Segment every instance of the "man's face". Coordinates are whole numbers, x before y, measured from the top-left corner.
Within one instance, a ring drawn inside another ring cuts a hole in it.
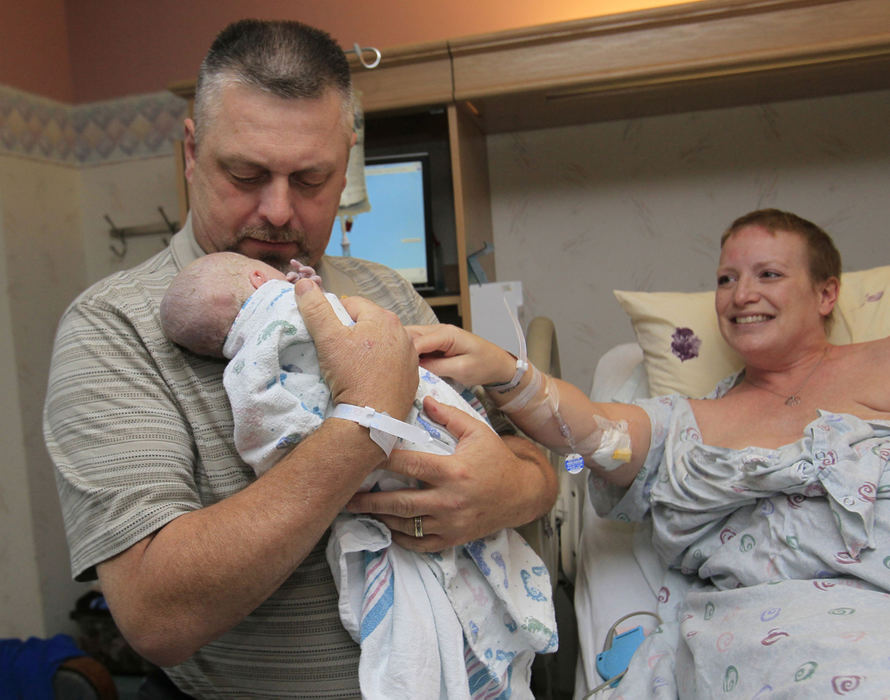
[[[285,272],[292,257],[315,267],[327,246],[345,180],[349,150],[354,139],[343,120],[342,99],[333,89],[314,99],[284,99],[236,83],[222,88],[219,108],[211,122],[202,126],[201,143],[195,144],[194,123],[186,121],[186,175],[189,181],[192,221],[196,240],[205,252],[232,251],[261,260]]]

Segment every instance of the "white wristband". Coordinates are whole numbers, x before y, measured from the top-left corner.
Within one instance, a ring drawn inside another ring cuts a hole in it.
[[[528,361],[520,357],[516,362],[514,375],[508,382],[496,384],[489,384],[483,385],[483,388],[490,391],[494,391],[498,393],[507,393],[516,387],[520,382],[525,373],[529,367]]]
[[[363,407],[349,404],[337,404],[333,410],[330,417],[350,420],[369,428],[371,438],[385,453],[388,458],[400,438],[415,444],[421,449],[427,447],[427,451],[438,452],[434,447],[442,444],[422,428],[401,421],[367,406]],[[451,454],[451,449],[446,452]]]

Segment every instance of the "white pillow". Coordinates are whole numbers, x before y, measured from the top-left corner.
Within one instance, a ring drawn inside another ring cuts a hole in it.
[[[642,348],[651,396],[675,393],[695,397],[707,395],[720,380],[742,367],[742,361],[729,347],[720,334],[714,308],[714,292],[685,293],[667,292],[637,292],[614,290],[614,295],[630,318],[639,344]],[[873,340],[890,335],[890,265],[842,274],[839,298],[834,312],[835,320],[830,337],[831,343],[840,344]]]

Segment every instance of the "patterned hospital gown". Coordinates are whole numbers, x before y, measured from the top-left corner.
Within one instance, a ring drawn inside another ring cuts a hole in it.
[[[665,623],[642,644],[612,698],[815,697],[890,697],[890,422],[820,411],[797,442],[776,449],[754,448],[735,450],[704,445],[688,400],[677,395],[639,401],[652,420],[652,445],[639,477],[618,502],[606,503],[608,489],[592,495],[599,510],[621,520],[649,520],[652,528],[652,542],[663,563],[670,567],[660,590],[658,611]],[[712,397],[722,396],[737,380],[738,374],[721,383]]]

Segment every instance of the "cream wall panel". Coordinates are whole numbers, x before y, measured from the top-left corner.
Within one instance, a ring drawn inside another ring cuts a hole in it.
[[[7,337],[13,348],[14,367],[4,366],[4,372],[14,372],[20,416],[19,436],[15,434],[15,421],[3,424],[3,445],[21,443],[22,450],[5,453],[4,469],[12,479],[3,481],[5,498],[16,501],[18,527],[7,531],[13,551],[2,569],[19,573],[3,579],[2,587],[23,604],[7,608],[12,614],[8,624],[22,628],[35,626],[38,619],[43,626],[28,632],[39,636],[74,630],[67,616],[83,587],[71,582],[68,556],[51,463],[45,449],[42,431],[42,411],[55,327],[64,307],[84,285],[84,260],[78,206],[80,180],[76,168],[17,157],[0,157],[0,203],[7,283],[4,290],[9,311]],[[38,587],[26,590],[5,588],[34,565]]]
[[[116,250],[121,250],[120,242],[111,240],[106,215],[120,228],[151,226],[163,230],[166,224],[157,207],[162,207],[168,219],[179,224],[175,163],[171,154],[157,157],[104,164],[82,169],[81,174],[82,185],[80,207],[83,225],[86,272],[86,283],[91,284],[114,272],[132,267],[163,249],[171,235],[152,235],[128,238],[126,244],[126,254],[122,257],[115,254],[110,247],[113,242]]]
[[[7,271],[3,231],[2,207],[0,207],[0,320],[0,392],[4,398],[0,405],[0,424],[3,434],[4,458],[0,463],[0,532],[4,533],[0,541],[0,569],[5,573],[0,582],[0,638],[25,637],[43,631],[38,568],[33,556],[34,546],[34,533],[29,499],[20,496],[29,492],[20,408],[19,392],[9,295],[10,280]]]

